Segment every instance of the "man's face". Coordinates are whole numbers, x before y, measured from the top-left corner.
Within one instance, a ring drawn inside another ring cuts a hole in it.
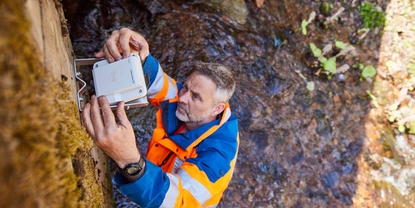
[[[178,107],[176,111],[176,116],[182,121],[188,123],[199,123],[203,124],[211,121],[210,119],[216,115],[212,115],[214,106],[213,103],[214,99],[213,94],[216,89],[216,84],[210,79],[202,75],[197,72],[192,73],[184,83],[184,85],[179,94],[179,100]]]

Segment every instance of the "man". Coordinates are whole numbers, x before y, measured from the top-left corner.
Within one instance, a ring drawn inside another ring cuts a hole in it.
[[[159,108],[156,115],[157,124],[148,147],[146,159],[140,155],[132,127],[126,115],[123,102],[119,103],[116,109],[117,123],[107,100],[104,96],[97,98],[92,95],[90,104],[86,104],[83,110],[82,115],[85,127],[97,146],[113,159],[118,166],[118,170],[115,176],[115,180],[120,186],[121,192],[126,195],[142,207],[216,207],[231,179],[237,155],[239,143],[238,125],[236,117],[231,113],[228,102],[235,89],[235,83],[230,72],[223,65],[215,64],[195,63],[192,67],[192,72],[183,84],[177,82],[164,73],[157,60],[150,55],[147,41],[139,34],[129,29],[124,28],[113,32],[100,52],[95,56],[104,57],[110,62],[116,61],[129,56],[131,52],[138,52],[143,63],[143,71],[150,76],[150,84],[148,90],[149,102]]]

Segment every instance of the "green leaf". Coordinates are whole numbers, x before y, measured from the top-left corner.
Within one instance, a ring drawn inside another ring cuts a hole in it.
[[[405,127],[404,125],[399,125],[398,127],[398,131],[402,133],[403,132],[404,132],[406,128]]]
[[[322,57],[318,60],[323,64],[327,62],[327,58],[323,57]]]
[[[345,49],[346,48],[346,44],[341,41],[336,41],[335,44],[336,47],[340,49]]]
[[[307,31],[306,27],[308,24],[309,23],[305,20],[303,20],[301,24],[302,33],[303,35],[307,35]]]
[[[362,72],[362,76],[365,78],[371,78],[375,76],[376,74],[376,69],[371,65],[369,65],[365,67]]]
[[[314,56],[316,57],[320,57],[322,55],[322,51],[318,48],[316,47],[314,43],[310,43],[310,49],[311,49]]]
[[[307,81],[307,86],[306,87],[309,91],[313,91],[315,87],[314,82],[312,81],[308,82]]]
[[[365,66],[361,63],[359,65],[359,69],[363,70]]]
[[[327,62],[323,63],[323,66],[324,70],[325,70],[333,74],[336,74],[336,58],[334,57],[332,57],[328,59]]]

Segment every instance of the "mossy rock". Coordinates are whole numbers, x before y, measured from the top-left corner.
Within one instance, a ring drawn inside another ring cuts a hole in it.
[[[34,40],[30,32],[32,27],[26,17],[23,2],[17,3],[11,0],[0,1],[0,16],[2,20],[0,24],[0,50],[4,52],[0,54],[0,100],[0,153],[0,207],[103,207],[102,191],[100,186],[85,187],[88,181],[97,184],[93,175],[94,165],[90,161],[88,153],[92,146],[92,142],[80,125],[77,107],[69,95],[70,91],[67,84],[57,80],[53,80],[40,61],[42,55],[34,45]],[[79,178],[73,169],[72,160],[81,160],[86,170],[85,178]],[[87,153],[77,158],[73,158],[79,150]]]

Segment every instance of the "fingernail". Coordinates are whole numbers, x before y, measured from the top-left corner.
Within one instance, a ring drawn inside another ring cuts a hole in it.
[[[112,62],[114,62],[114,60],[111,56],[110,59],[109,57],[107,61],[111,63]]]
[[[93,95],[92,94],[91,99],[95,99],[95,97],[97,96]]]

